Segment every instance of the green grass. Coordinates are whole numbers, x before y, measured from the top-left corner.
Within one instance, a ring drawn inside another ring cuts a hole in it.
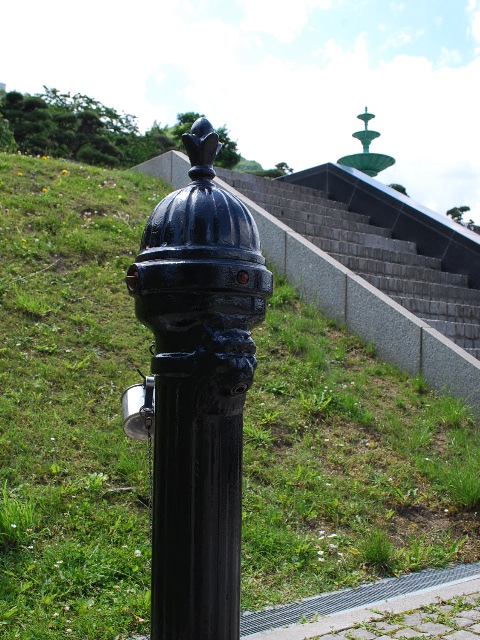
[[[387,534],[381,530],[374,529],[368,533],[363,542],[362,547],[362,555],[366,564],[376,569],[378,572],[391,573],[394,567],[395,557],[395,552],[393,544],[390,541]]]
[[[0,284],[0,629],[5,640],[71,638],[103,640],[148,632],[150,586],[148,516],[143,502],[148,490],[147,447],[123,437],[119,400],[124,389],[139,381],[137,368],[148,374],[152,334],[135,320],[133,303],[124,286],[125,272],[135,257],[147,217],[166,192],[162,183],[132,172],[110,171],[70,163],[2,154],[0,160],[0,255],[3,272]],[[375,358],[373,350],[301,302],[286,282],[278,278],[265,323],[254,330],[259,365],[245,409],[242,586],[242,608],[251,610],[393,574],[480,559],[478,511],[480,507],[478,419],[458,400],[434,395],[420,378],[412,378]]]

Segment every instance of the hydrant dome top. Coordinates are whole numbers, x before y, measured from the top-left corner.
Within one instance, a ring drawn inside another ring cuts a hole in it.
[[[259,255],[255,262],[264,261],[260,253],[261,248],[257,227],[246,207],[236,198],[207,181],[198,181],[169,195],[156,207],[145,228],[140,248],[142,252],[163,250],[166,254],[174,251],[183,253],[207,253],[213,250],[222,250],[230,255],[239,251],[244,255],[245,251]]]
[[[217,187],[212,181],[216,174],[213,168],[214,159],[220,147],[217,135],[208,120],[201,118],[194,123],[191,134],[183,134],[183,141],[192,166],[188,174],[194,180],[188,186],[170,194],[156,206],[146,225],[140,247],[142,260],[180,258],[220,258],[245,260],[264,264],[258,231],[254,220],[247,208],[238,198],[226,191]]]

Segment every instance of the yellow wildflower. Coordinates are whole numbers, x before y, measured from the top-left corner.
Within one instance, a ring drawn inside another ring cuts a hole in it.
[[[18,176],[21,177],[23,177],[23,173],[22,172],[18,172]]]
[[[43,193],[47,193],[49,191],[45,188],[43,188],[42,191]]]
[[[42,156],[42,160],[45,161],[47,160],[47,157],[46,156]]]
[[[68,171],[65,169],[63,169],[61,173],[64,175],[68,174]]]

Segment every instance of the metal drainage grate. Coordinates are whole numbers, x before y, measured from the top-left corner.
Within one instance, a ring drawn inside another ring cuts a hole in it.
[[[480,574],[480,562],[469,565],[459,565],[449,570],[426,570],[418,573],[406,575],[400,578],[388,578],[373,584],[362,585],[357,588],[312,597],[299,602],[255,612],[243,614],[241,620],[241,636],[243,637],[258,633],[299,623],[303,620],[345,611],[364,606],[391,598],[450,583]]]

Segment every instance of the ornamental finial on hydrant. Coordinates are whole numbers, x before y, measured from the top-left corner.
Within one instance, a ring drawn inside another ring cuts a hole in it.
[[[218,135],[214,130],[211,124],[204,116],[195,121],[192,126],[190,134],[186,133],[182,135],[182,141],[190,161],[192,167],[188,173],[189,177],[193,180],[204,179],[208,179],[212,180],[216,175],[213,166],[216,156],[222,147]]]

